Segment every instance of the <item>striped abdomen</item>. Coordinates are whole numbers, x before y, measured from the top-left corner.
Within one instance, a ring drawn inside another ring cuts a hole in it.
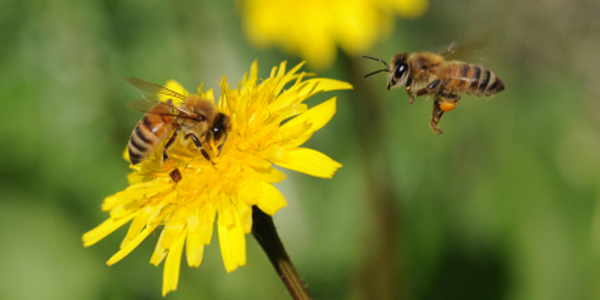
[[[130,160],[133,165],[138,164],[152,154],[153,154],[157,146],[165,140],[173,131],[176,125],[174,121],[175,118],[166,106],[156,106],[148,111],[138,123],[132,133],[128,145],[128,149]]]
[[[482,97],[489,97],[505,89],[504,83],[502,81],[497,75],[489,70],[479,66],[460,62],[449,62],[446,67],[442,75],[443,79],[447,82],[445,87],[452,92],[466,93]]]

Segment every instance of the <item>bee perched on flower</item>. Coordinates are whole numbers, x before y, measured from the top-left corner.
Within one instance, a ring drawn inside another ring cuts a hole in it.
[[[320,78],[304,79],[308,74],[299,71],[301,64],[287,71],[285,62],[272,69],[270,77],[259,82],[257,66],[255,61],[236,89],[232,89],[224,76],[221,82],[221,94],[216,105],[218,115],[228,116],[226,139],[202,139],[200,143],[186,141],[186,134],[181,134],[175,138],[163,137],[153,153],[131,165],[133,172],[128,175],[129,185],[126,189],[104,199],[102,210],[110,212],[110,217],[100,225],[83,235],[84,246],[93,245],[131,220],[129,230],[118,251],[106,263],[111,265],[123,259],[159,226],[163,228],[150,262],[156,266],[164,260],[163,296],[177,288],[181,258],[184,248],[188,265],[198,267],[202,261],[204,246],[210,244],[215,218],[218,214],[218,233],[223,262],[228,273],[246,263],[245,235],[252,230],[252,206],[271,216],[287,204],[284,197],[272,184],[283,180],[286,176],[272,164],[321,178],[330,178],[342,165],[320,152],[300,146],[331,119],[336,109],[335,97],[309,109],[303,101],[317,93],[353,88],[350,84],[332,79]],[[178,110],[177,102],[162,93],[156,102],[170,102],[161,111]],[[181,95],[189,95],[177,82],[169,81],[164,88]],[[214,102],[213,90],[204,92],[200,86],[197,97]],[[148,84],[135,81],[137,86]],[[131,162],[128,152],[124,156]]]

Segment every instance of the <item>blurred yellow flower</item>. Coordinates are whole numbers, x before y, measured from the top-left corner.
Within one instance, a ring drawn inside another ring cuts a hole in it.
[[[351,55],[363,54],[377,41],[388,37],[393,28],[395,15],[411,18],[419,17],[425,13],[428,7],[428,0],[329,0],[325,1],[313,0],[294,1],[290,0],[242,0],[240,4],[245,31],[251,42],[260,47],[278,46],[290,53],[296,54],[307,60],[312,67],[321,68],[328,66],[334,61],[338,43],[344,51]]]
[[[252,206],[254,205],[271,216],[287,204],[284,197],[272,184],[286,179],[272,164],[318,177],[331,178],[341,165],[322,153],[311,149],[299,147],[330,120],[336,109],[336,97],[310,109],[302,101],[321,92],[353,88],[350,84],[332,79],[316,78],[305,80],[306,72],[297,73],[301,64],[286,72],[286,63],[273,68],[270,77],[259,83],[257,75],[257,63],[253,62],[250,70],[239,83],[237,89],[232,89],[224,76],[221,82],[221,93],[217,108],[231,118],[232,128],[219,156],[213,158],[214,164],[208,161],[193,144],[188,147],[176,142],[169,149],[169,162],[181,172],[181,181],[175,182],[169,175],[171,170],[163,171],[158,154],[132,167],[134,171],[128,177],[130,185],[124,190],[106,198],[102,205],[102,210],[110,212],[110,218],[95,228],[83,235],[84,246],[91,246],[131,220],[129,230],[118,251],[106,263],[112,265],[126,256],[160,225],[164,226],[150,262],[156,266],[165,259],[162,295],[177,289],[181,258],[184,246],[188,265],[195,268],[201,264],[204,246],[210,243],[216,214],[218,214],[218,232],[221,251],[226,271],[231,272],[246,262],[245,234],[250,233],[252,225]],[[169,81],[166,87],[182,94],[188,94],[176,81]],[[202,85],[198,90],[200,96],[214,101],[213,91],[202,92]],[[286,91],[285,86],[293,81],[292,85]],[[211,145],[215,151],[217,145]]]

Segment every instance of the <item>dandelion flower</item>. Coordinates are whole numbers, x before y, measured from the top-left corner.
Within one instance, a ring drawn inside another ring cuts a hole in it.
[[[333,62],[336,54],[337,45],[341,46],[342,50],[351,55],[363,54],[376,42],[389,36],[394,25],[394,16],[397,14],[403,17],[414,18],[424,14],[428,6],[428,0],[330,0],[326,1],[312,0],[297,1],[285,0],[243,0],[240,5],[244,28],[248,37],[256,46],[263,47],[277,46],[289,53],[296,54],[308,61],[312,67],[325,68]]]
[[[217,105],[219,110],[231,118],[232,127],[219,155],[208,161],[193,144],[189,145],[176,141],[169,147],[169,158],[163,166],[157,154],[132,167],[133,172],[128,175],[129,187],[104,199],[102,210],[109,211],[110,217],[97,227],[83,235],[84,246],[91,246],[131,220],[129,229],[118,251],[106,263],[111,265],[123,259],[159,226],[163,228],[150,262],[156,266],[165,259],[162,295],[177,289],[181,259],[184,249],[188,266],[200,267],[205,246],[210,243],[214,224],[217,217],[218,236],[224,265],[227,273],[246,263],[245,234],[250,233],[252,226],[252,207],[256,206],[270,216],[286,205],[284,197],[272,184],[284,180],[286,176],[273,165],[323,178],[330,178],[342,165],[320,152],[300,146],[331,119],[336,109],[336,97],[309,109],[303,101],[317,93],[353,88],[350,84],[332,79],[320,78],[304,79],[311,74],[298,73],[301,64],[286,72],[285,62],[273,68],[270,77],[259,82],[257,75],[257,65],[255,61],[239,83],[237,89],[232,89],[224,76],[221,82],[221,94]],[[187,91],[174,81],[168,81],[167,88],[187,96]],[[177,182],[172,179],[167,166],[177,167],[181,175]],[[215,101],[212,90],[203,92],[201,86],[197,91],[200,96]],[[216,150],[217,145],[209,145]]]

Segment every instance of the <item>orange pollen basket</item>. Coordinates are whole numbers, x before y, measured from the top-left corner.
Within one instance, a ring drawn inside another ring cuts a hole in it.
[[[443,102],[441,103],[440,104],[440,109],[445,112],[453,110],[456,106],[456,102]]]

